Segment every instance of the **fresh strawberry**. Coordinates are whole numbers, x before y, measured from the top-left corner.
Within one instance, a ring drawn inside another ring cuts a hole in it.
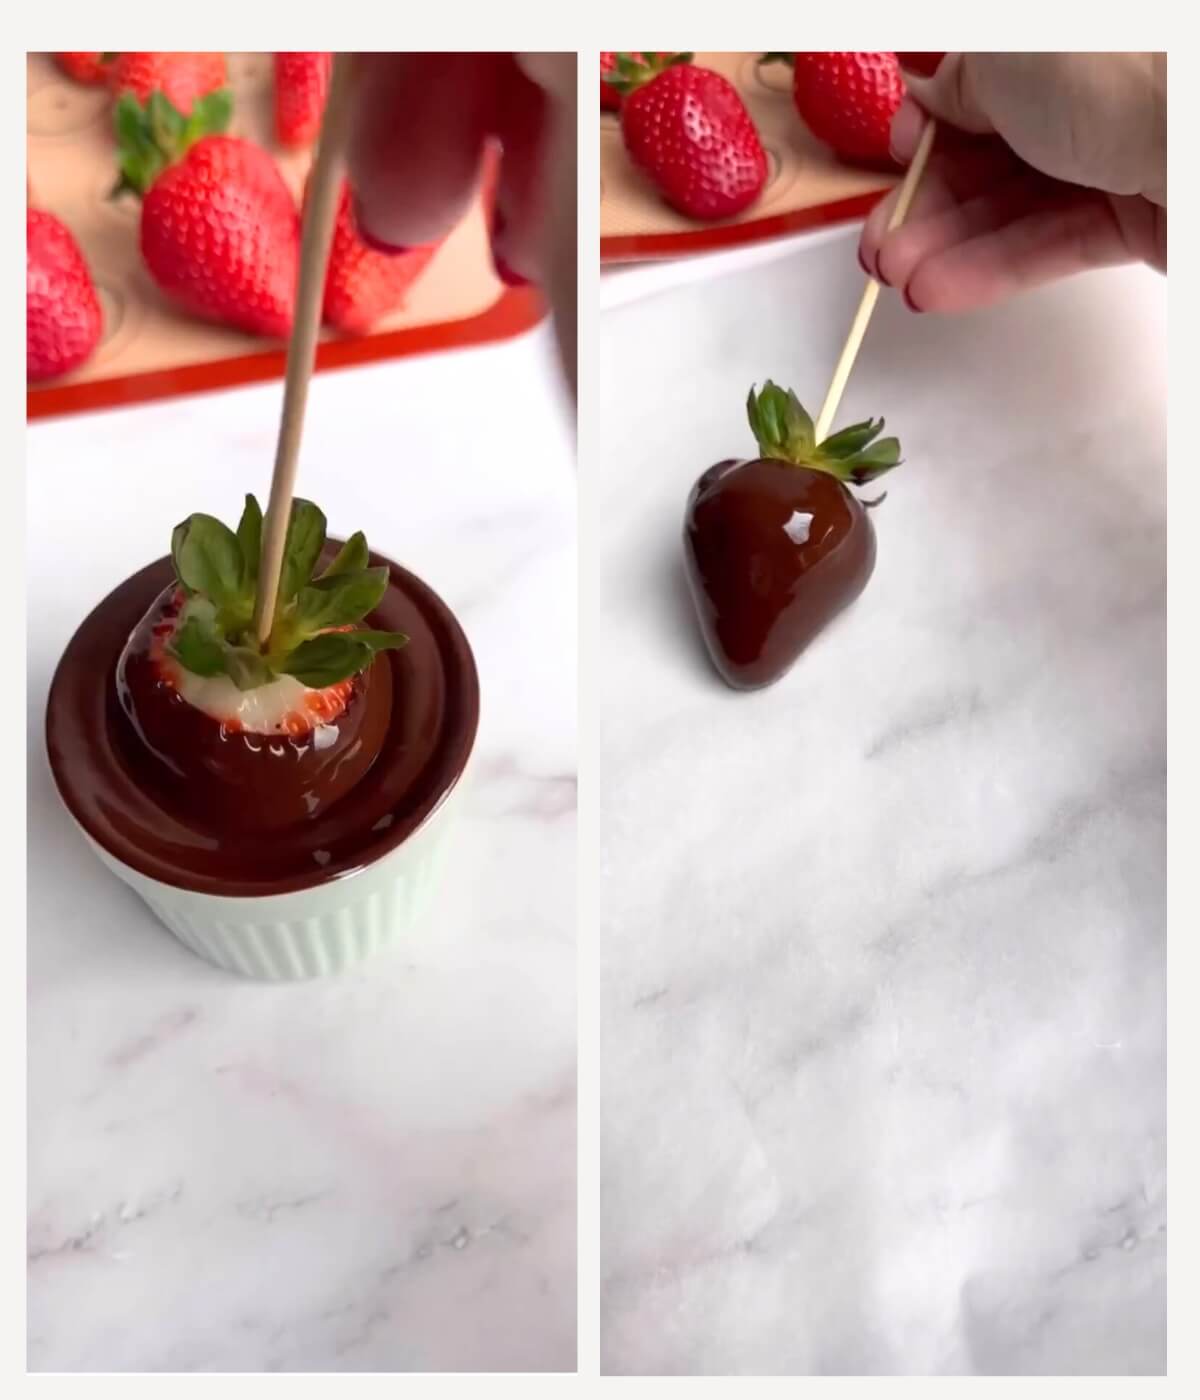
[[[438,244],[423,245],[396,252],[386,252],[364,241],[357,228],[348,181],[344,182],[340,193],[324,296],[324,318],[327,324],[344,332],[364,333],[381,317],[400,307],[406,292],[424,270],[437,250]]]
[[[607,74],[615,73],[617,53],[613,52],[600,52],[600,106],[602,110],[619,110],[621,103],[621,95],[617,88],[607,81]]]
[[[227,93],[217,92],[198,100],[187,119],[160,94],[154,93],[143,108],[128,94],[117,105],[117,127],[121,148],[121,188],[143,194],[140,230],[140,248],[150,274],[165,293],[191,313],[259,335],[286,337],[292,324],[299,254],[299,218],[295,203],[272,156],[248,141],[218,134],[228,125],[231,105]]]
[[[617,75],[617,52],[600,52],[600,109],[615,111],[620,109],[622,98],[620,90],[607,79],[609,75]],[[639,63],[670,57],[668,52],[646,52],[627,55],[632,60]]]
[[[102,84],[108,81],[113,55],[98,53],[57,53],[53,56],[59,68],[76,82],[87,84]]]
[[[71,233],[59,219],[45,211],[27,210],[27,378],[32,382],[54,378],[80,366],[92,353],[102,334],[102,315],[99,301],[86,261]]]
[[[320,52],[308,53],[276,53],[274,94],[276,135],[281,144],[291,147],[307,146],[314,142],[319,130],[332,70],[332,54]]]
[[[797,112],[813,134],[845,160],[873,165],[890,164],[889,141],[891,120],[904,95],[905,87],[897,55],[891,52],[820,52],[766,55],[766,61],[784,61],[793,65],[793,99]]]
[[[713,220],[734,216],[755,201],[767,180],[767,160],[756,128],[735,88],[720,74],[692,65],[689,54],[674,54],[641,63],[627,53],[616,56],[617,87],[623,94],[621,121],[623,139],[631,159],[648,175],[668,203],[691,218]]]
[[[177,52],[173,53],[118,53],[109,72],[110,85],[117,96],[128,93],[144,104],[153,92],[161,92],[174,107],[183,113],[189,113],[197,100],[225,87],[228,81],[225,53]]]
[[[872,520],[849,488],[865,484],[899,464],[899,441],[880,437],[883,421],[855,424],[816,444],[813,422],[796,398],[768,381],[757,395],[751,390],[747,410],[761,456],[751,461],[725,460],[701,475],[688,499],[684,536],[688,582],[708,650],[720,674],[735,689],[751,689],[768,685],[785,673],[819,632],[863,591],[874,568],[876,545]]]

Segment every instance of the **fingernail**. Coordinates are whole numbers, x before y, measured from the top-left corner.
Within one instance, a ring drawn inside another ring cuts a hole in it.
[[[503,213],[498,206],[493,209],[490,233],[490,244],[492,260],[497,274],[505,285],[516,288],[529,285],[529,279],[514,270],[498,250],[497,245],[506,230],[507,222]]]
[[[380,238],[371,232],[364,218],[361,204],[356,194],[353,198],[353,214],[356,227],[360,240],[374,251],[385,254],[394,255],[410,251],[407,246],[390,243]]]
[[[860,245],[857,251],[857,257],[863,272],[870,276],[875,275],[868,263],[866,258]]]
[[[513,288],[529,285],[529,279],[513,270],[504,259],[493,250],[492,257],[497,274],[506,285]]]
[[[897,52],[897,57],[902,71],[921,77],[933,77],[946,53],[903,53]]]
[[[923,309],[915,304],[910,294],[908,287],[906,285],[902,290],[903,299],[909,310],[922,315]]]
[[[907,164],[915,153],[925,121],[924,113],[912,99],[906,97],[895,113],[891,123],[889,144],[891,156],[901,164]]]

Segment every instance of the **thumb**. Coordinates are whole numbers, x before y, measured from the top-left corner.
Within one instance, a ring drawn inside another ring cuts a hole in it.
[[[908,95],[924,112],[945,124],[973,134],[988,134],[994,131],[994,124],[983,107],[974,75],[971,55],[963,53],[947,53],[931,76],[925,76],[905,66],[906,55],[901,55]]]

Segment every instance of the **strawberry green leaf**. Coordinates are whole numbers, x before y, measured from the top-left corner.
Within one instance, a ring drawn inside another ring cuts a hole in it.
[[[885,422],[882,418],[878,420],[870,420],[852,425],[825,439],[819,446],[820,455],[841,459],[850,457],[861,451],[882,431]]]
[[[380,651],[392,649],[400,649],[407,645],[409,638],[406,634],[394,632],[379,631],[364,629],[350,634],[358,642],[368,647],[374,655]]]
[[[848,469],[849,480],[859,485],[867,483],[900,464],[900,443],[894,436],[876,442],[845,464]]]
[[[257,583],[261,550],[261,539],[263,518],[261,508],[253,494],[247,494],[243,511],[236,533],[243,560],[245,585],[251,586]]]
[[[194,514],[176,531],[177,545],[174,550],[179,579],[186,589],[203,594],[220,608],[237,602],[242,592],[244,575],[242,555],[237,536],[219,520],[204,514]]]
[[[286,542],[279,592],[279,608],[290,605],[310,579],[324,546],[326,529],[326,518],[316,505],[298,497],[293,501]]]
[[[318,577],[319,580],[325,580],[340,574],[353,572],[365,569],[369,566],[369,553],[364,533],[360,531],[354,533],[346,542],[330,564]]]
[[[303,684],[312,688],[321,689],[353,676],[370,664],[373,654],[369,646],[358,641],[355,633],[326,633],[304,642],[288,655],[277,667],[282,673],[292,675]]]
[[[798,464],[807,462],[814,452],[815,432],[812,419],[793,392],[784,390],[768,380],[757,394],[751,389],[747,403],[747,416],[763,456],[790,461]]]
[[[207,625],[201,618],[193,616],[187,618],[175,633],[170,644],[169,649],[187,670],[204,677],[212,677],[226,673],[225,647],[210,621]]]
[[[240,690],[249,690],[268,683],[275,679],[274,672],[262,655],[252,647],[244,645],[227,645],[224,649],[225,670]]]
[[[188,533],[188,522],[185,521],[176,526],[172,532],[171,549],[171,556],[177,580],[187,595],[193,591],[183,582],[180,560],[180,552],[182,544]]]
[[[387,590],[389,573],[385,565],[316,581],[301,590],[297,598],[294,612],[287,620],[290,626],[308,634],[357,622],[377,606]]]

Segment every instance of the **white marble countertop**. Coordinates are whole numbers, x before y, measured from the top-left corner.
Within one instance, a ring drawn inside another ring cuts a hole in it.
[[[876,516],[880,561],[867,593],[778,686],[749,696],[724,689],[704,656],[682,582],[680,536],[685,495],[702,468],[752,448],[743,417],[748,386],[767,377],[792,385],[815,411],[862,285],[849,231],[772,263],[666,290],[603,315],[601,419],[621,429],[585,502],[602,567],[597,710],[601,713],[603,1365],[609,1373],[1160,1373],[1165,1365],[1165,282],[1140,269],[1094,274],[972,319],[914,317],[887,296],[877,313],[838,421],[885,414],[906,455]]]
[[[447,880],[411,945],[335,980],[279,985],[247,983],[210,968],[177,944],[84,847],[56,802],[44,760],[40,732],[49,677],[69,634],[103,592],[167,547],[172,524],[195,508],[234,517],[247,488],[266,498],[280,390],[277,384],[32,426],[28,438],[29,584],[29,1368],[36,1370],[573,1370],[575,1362],[575,475],[570,421],[559,400],[544,331],[506,345],[318,376],[311,392],[301,488],[326,508],[332,531],[365,528],[370,541],[426,578],[458,613],[477,653],[483,700],[478,769]]]

